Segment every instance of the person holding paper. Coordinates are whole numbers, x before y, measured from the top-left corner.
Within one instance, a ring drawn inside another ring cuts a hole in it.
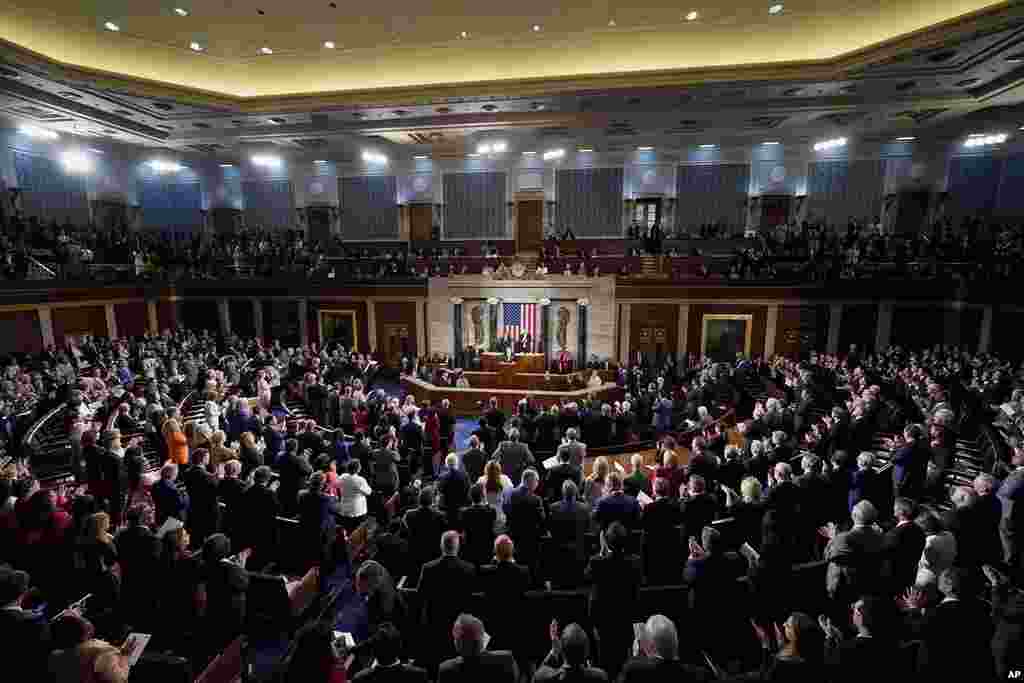
[[[558,454],[542,463],[547,470],[547,476],[545,482],[545,498],[550,503],[558,500],[562,493],[562,486],[565,481],[572,481],[578,488],[582,486],[582,469],[571,462],[569,451],[560,450]]]

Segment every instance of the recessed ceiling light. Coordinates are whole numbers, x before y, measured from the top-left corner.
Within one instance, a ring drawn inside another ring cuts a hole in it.
[[[107,21],[104,25],[104,29],[115,32],[121,31],[119,25],[111,21]]]
[[[88,151],[95,154],[103,155],[104,151],[99,149],[93,148],[88,148],[87,151]]]
[[[260,53],[261,53],[265,55],[269,55],[273,54],[273,50],[269,47],[265,46],[260,48]]]
[[[460,38],[465,39],[469,37],[469,33],[466,31],[461,31],[459,35]]]
[[[177,8],[174,8],[174,12],[179,16],[184,17],[189,15],[189,11],[187,9],[179,7],[175,7]]]
[[[761,144],[765,145],[778,145],[781,143],[778,141],[766,141]]]
[[[413,159],[420,160],[424,160],[429,158],[429,156],[427,155],[414,155]]]
[[[525,151],[521,153],[523,154],[521,155],[530,156],[534,156],[538,153],[535,151]]]
[[[233,164],[227,163],[222,163],[218,165],[222,168],[232,168],[233,166]]]
[[[608,22],[608,26],[611,27],[616,27],[617,25],[616,21],[614,19],[610,19]]]
[[[688,12],[685,16],[686,21],[694,21],[699,18],[699,13],[695,10]]]
[[[471,153],[467,155],[470,158],[477,158],[481,156],[481,154],[477,153]]]
[[[535,32],[540,32],[542,27],[538,24],[534,24],[532,27],[532,31]]]
[[[768,12],[772,15],[776,15],[782,12],[784,8],[783,4],[778,3],[770,6]]]
[[[590,148],[579,148],[578,151],[580,153],[592,153],[594,149]]]
[[[336,45],[334,41],[326,41],[323,43],[323,47],[327,49],[335,49]]]
[[[638,148],[637,146],[637,151],[653,151],[653,147],[651,146],[639,146]]]
[[[902,142],[906,142],[913,141],[916,139],[914,136],[902,136],[896,138],[896,141]]]
[[[327,160],[319,159],[313,161],[314,164],[325,164],[329,162]]]
[[[199,42],[192,41],[189,46],[191,50],[198,52],[203,52],[204,48]]]
[[[701,144],[700,143],[699,148],[704,149],[709,149],[717,147],[717,145],[715,144],[707,143],[705,144]]]

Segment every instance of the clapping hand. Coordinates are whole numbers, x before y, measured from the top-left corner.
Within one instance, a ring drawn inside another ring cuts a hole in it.
[[[689,542],[690,560],[703,560],[707,555],[706,551],[702,547],[694,538],[690,538]]]
[[[897,602],[899,606],[906,610],[911,610],[923,608],[925,601],[925,597],[923,592],[919,589],[915,588],[910,588],[903,595],[898,598]]]
[[[819,533],[824,537],[830,540],[834,538],[837,532],[837,528],[835,522],[830,522],[824,526],[819,528]]]

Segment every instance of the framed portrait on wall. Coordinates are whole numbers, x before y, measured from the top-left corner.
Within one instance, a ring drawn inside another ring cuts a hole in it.
[[[701,354],[720,362],[734,362],[740,355],[749,358],[751,350],[752,328],[752,314],[715,314],[703,316],[702,325]]]

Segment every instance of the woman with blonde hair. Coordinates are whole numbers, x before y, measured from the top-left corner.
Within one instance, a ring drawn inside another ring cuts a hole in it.
[[[605,486],[607,477],[611,470],[610,461],[604,456],[599,456],[595,459],[591,474],[584,482],[584,499],[586,503],[593,505],[605,495]]]
[[[661,463],[656,469],[655,478],[663,478],[669,481],[669,489],[671,498],[677,496],[681,485],[685,482],[686,476],[685,469],[679,465],[678,456],[676,451],[677,443],[673,437],[667,436],[662,440],[660,454]]]
[[[217,430],[210,436],[210,447],[209,451],[210,457],[210,465],[215,467],[230,460],[238,458],[238,453],[233,449],[225,446],[226,438],[225,432],[221,430]]]
[[[76,539],[73,558],[75,567],[82,581],[83,590],[93,593],[98,604],[107,607],[113,607],[117,604],[119,592],[119,581],[113,571],[118,559],[118,554],[110,533],[111,517],[105,512],[98,512],[88,516],[85,521],[81,535]]]
[[[484,466],[484,473],[477,481],[483,488],[486,501],[496,511],[495,532],[499,533],[504,529],[506,520],[503,509],[502,500],[504,493],[513,488],[513,484],[510,478],[503,473],[501,465],[497,460],[492,459]]]
[[[242,466],[242,470],[241,479],[247,478],[249,473],[263,464],[263,455],[256,443],[253,433],[249,431],[243,431],[238,439],[240,444],[238,458]]]
[[[179,422],[173,419],[168,419],[163,424],[162,431],[167,448],[168,460],[180,466],[188,464],[189,458],[189,441],[182,429]]]

